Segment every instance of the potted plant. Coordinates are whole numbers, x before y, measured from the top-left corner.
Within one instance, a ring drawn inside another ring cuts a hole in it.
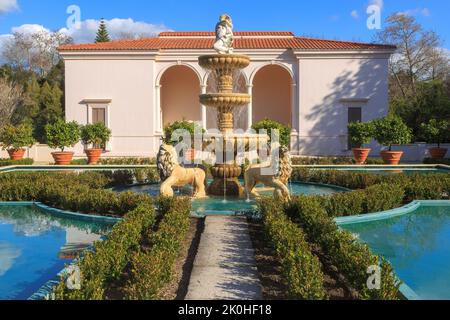
[[[353,122],[348,125],[348,129],[351,145],[354,146],[352,149],[356,163],[360,165],[365,163],[371,151],[371,148],[364,148],[363,145],[370,143],[374,134],[373,125],[371,122]]]
[[[10,125],[6,125],[0,132],[0,141],[2,145],[4,150],[7,150],[11,160],[15,161],[22,160],[26,152],[25,147],[30,147],[34,145],[35,141],[33,137],[33,129],[32,125],[28,123],[24,123],[17,126]]]
[[[164,137],[163,142],[169,145],[175,145],[183,141],[184,137],[180,136],[178,140],[174,139],[175,137],[173,136],[174,132],[179,131],[183,131],[188,132],[191,138],[191,144],[186,151],[186,153],[184,156],[185,160],[189,161],[193,161],[195,157],[195,149],[194,151],[195,143],[194,139],[195,131],[200,131],[204,134],[205,130],[201,129],[195,122],[184,120],[181,121],[177,121],[165,127],[164,132]]]
[[[111,139],[111,131],[102,123],[97,123],[95,124],[90,124],[86,125],[81,128],[81,139],[85,146],[91,146],[91,148],[86,148],[85,152],[88,158],[88,165],[96,165],[98,162],[103,152],[107,142]]]
[[[388,147],[388,150],[381,151],[381,156],[385,164],[392,165],[398,165],[403,155],[403,151],[392,151],[392,146],[395,145],[407,144],[411,142],[412,136],[412,132],[410,128],[406,125],[400,117],[396,116],[388,116],[388,117],[380,119],[374,121],[374,135],[376,140],[382,145]]]
[[[47,144],[52,148],[59,148],[62,152],[53,152],[52,155],[55,161],[56,165],[69,165],[73,158],[74,152],[65,152],[65,148],[75,146],[79,142],[80,134],[79,126],[76,122],[72,122],[66,123],[64,120],[60,119],[54,123],[45,125],[45,129]]]
[[[422,134],[426,139],[427,143],[432,144],[437,144],[437,148],[430,148],[429,151],[430,154],[433,159],[443,159],[447,153],[448,149],[444,148],[441,148],[441,144],[447,142],[450,137],[450,122],[447,120],[439,120],[433,119],[426,123],[421,124],[421,130]]]
[[[279,137],[280,141],[279,140],[280,145],[289,148],[291,147],[290,143],[291,137],[291,128],[288,127],[283,124],[273,120],[267,119],[265,119],[256,123],[252,125],[252,129],[256,131],[257,133],[261,131],[262,130],[266,130],[268,135],[271,141],[272,134],[272,130],[278,130]]]

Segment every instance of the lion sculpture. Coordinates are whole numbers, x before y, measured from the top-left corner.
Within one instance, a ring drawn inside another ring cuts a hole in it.
[[[274,197],[286,201],[290,199],[290,192],[287,186],[292,173],[292,166],[290,153],[288,148],[284,146],[280,148],[280,160],[278,166],[278,172],[274,174],[264,174],[267,172],[271,172],[271,166],[257,165],[250,166],[248,170],[245,173],[245,185],[247,196],[251,196],[257,198],[261,197],[255,188],[257,184],[263,184],[267,187],[274,188]]]
[[[178,162],[177,154],[175,149],[172,145],[163,144],[160,148],[157,158],[157,167],[162,183],[160,190],[161,195],[169,197],[173,197],[174,195],[173,187],[182,187],[186,185],[192,185],[194,189],[193,197],[198,198],[202,198],[206,197],[205,184],[206,174],[204,170],[196,168],[188,169],[181,166]]]

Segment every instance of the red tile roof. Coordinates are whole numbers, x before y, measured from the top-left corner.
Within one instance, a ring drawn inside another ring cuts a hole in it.
[[[235,32],[234,49],[287,49],[310,50],[352,50],[385,49],[395,49],[395,46],[356,42],[329,40],[300,37],[295,37],[293,33],[289,32]],[[140,51],[172,49],[212,49],[214,41],[214,33],[210,32],[163,32],[157,37],[134,40],[124,40],[93,44],[86,44],[64,45],[58,49],[61,51]]]

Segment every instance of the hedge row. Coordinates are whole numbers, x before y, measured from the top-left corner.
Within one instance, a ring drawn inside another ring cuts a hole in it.
[[[131,257],[130,270],[130,275],[124,290],[126,299],[131,300],[154,300],[160,298],[160,290],[172,280],[173,268],[180,251],[183,241],[186,237],[190,224],[190,211],[191,203],[188,198],[175,198],[173,199],[163,199],[160,203],[160,210],[165,213],[156,233],[149,230],[147,237],[150,242],[150,248],[136,251]]]
[[[295,165],[355,165],[357,161],[350,157],[293,157],[292,162]],[[383,160],[378,158],[368,158],[365,164],[372,165],[380,165],[384,164]]]
[[[156,164],[156,159],[154,158],[100,158],[99,162],[97,163],[100,165],[152,165]],[[72,161],[71,165],[87,165],[87,160],[85,159],[77,159]]]
[[[316,196],[315,198],[320,201],[322,207],[330,217],[349,216],[370,213],[380,212],[403,206],[405,195],[405,189],[396,184],[381,184],[368,187],[367,189],[359,190],[347,193],[338,193],[327,196]]]
[[[33,165],[34,161],[35,160],[27,158],[25,159],[15,161],[8,159],[0,159],[0,167],[12,166],[23,165]]]
[[[112,191],[101,189],[112,181],[102,173],[91,173],[82,174],[68,173],[62,173],[54,174],[50,173],[10,174],[0,175],[0,201],[38,201],[59,209],[91,214],[122,216],[127,212],[134,210],[140,203],[152,203],[151,197],[143,194],[127,193],[117,193]]]
[[[54,290],[56,300],[102,300],[107,299],[107,291],[110,284],[118,280],[122,275],[125,268],[128,264],[130,258],[134,252],[138,251],[141,243],[143,233],[153,226],[156,220],[154,205],[153,203],[145,203],[140,205],[135,209],[127,214],[124,219],[114,227],[107,240],[95,243],[92,250],[86,252],[76,265],[79,269],[81,278],[81,290],[68,290],[64,276]]]
[[[437,159],[427,158],[422,162],[425,164],[433,164],[440,165],[438,164],[445,165],[449,165],[450,167],[450,160],[449,158],[441,159]]]
[[[399,299],[399,288],[400,284],[394,275],[391,265],[383,259],[380,260],[377,256],[373,255],[367,246],[358,242],[351,233],[342,231],[338,227],[334,221],[326,212],[322,207],[320,202],[310,197],[300,196],[293,199],[285,208],[286,213],[290,217],[304,229],[307,234],[310,241],[319,245],[330,262],[338,268],[341,273],[345,276],[353,288],[357,289],[362,299],[387,300]],[[368,268],[372,266],[381,266],[381,290],[369,290],[367,286],[368,274]]]
[[[397,185],[402,187],[405,191],[404,198],[404,202],[415,200],[437,200],[450,198],[450,175],[446,174],[394,174],[390,175],[374,174],[362,172],[350,172],[327,170],[320,170],[302,169],[296,168],[292,176],[293,181],[320,183],[335,185],[353,189],[365,189],[372,186],[381,184],[390,185]]]
[[[259,207],[262,214],[265,233],[272,246],[276,253],[277,257],[281,264],[284,281],[288,287],[290,296],[297,299],[319,300],[327,297],[323,286],[324,278],[321,268],[321,264],[317,257],[311,252],[309,245],[302,230],[293,223],[284,215],[281,204],[268,198],[259,201]]]

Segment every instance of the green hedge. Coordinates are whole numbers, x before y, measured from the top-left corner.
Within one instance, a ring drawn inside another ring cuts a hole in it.
[[[295,165],[355,165],[357,161],[350,157],[293,157],[291,162]],[[379,158],[368,158],[366,162],[367,165],[380,165],[384,164],[383,160]]]
[[[0,201],[38,201],[59,209],[91,214],[122,216],[126,213],[135,209],[140,203],[152,203],[151,197],[143,194],[127,193],[118,193],[102,189],[111,183],[111,179],[101,173],[91,173],[82,174],[68,173],[33,173],[27,174],[15,173],[0,175]]]
[[[69,290],[66,285],[64,276],[54,290],[56,300],[102,300],[107,299],[107,292],[110,285],[121,277],[124,269],[128,264],[133,253],[139,250],[143,233],[153,226],[156,220],[156,217],[153,203],[145,203],[140,205],[135,209],[127,214],[124,219],[114,227],[107,240],[95,243],[92,250],[86,252],[84,255],[76,264],[80,271],[81,279],[81,290]]]
[[[18,160],[14,161],[9,159],[0,159],[0,167],[12,166],[23,165],[32,165],[34,164],[34,160],[29,158],[24,158],[26,159]]]
[[[400,284],[393,274],[393,270],[390,264],[383,259],[380,259],[372,254],[367,246],[358,242],[351,233],[341,231],[333,220],[322,207],[320,202],[310,197],[300,196],[293,199],[287,206],[285,210],[288,215],[304,229],[307,234],[310,241],[319,245],[330,262],[337,267],[340,272],[345,276],[353,288],[357,289],[362,299],[387,300],[399,298],[399,288]],[[367,273],[369,266],[380,265],[382,272],[382,286],[381,290],[368,290],[367,285],[368,275]]]
[[[99,162],[97,163],[100,165],[155,165],[156,163],[156,159],[154,158],[100,158]],[[85,159],[74,159],[71,164],[74,165],[87,165],[87,160]]]
[[[438,164],[445,165],[449,165],[450,167],[450,159],[446,158],[447,159],[437,159],[427,158],[422,162],[425,164],[433,164],[440,165]]]
[[[126,299],[133,300],[152,300],[159,299],[161,289],[170,282],[172,278],[174,265],[179,254],[183,241],[186,237],[190,223],[190,217],[191,203],[188,198],[175,198],[171,199],[161,199],[159,205],[161,211],[164,212],[164,216],[156,232],[149,230],[147,237],[151,245],[150,249],[139,250],[134,253],[131,258],[130,269],[130,274],[124,290]]]
[[[321,269],[322,267],[318,259],[311,251],[308,243],[302,230],[291,222],[283,213],[281,204],[272,200],[268,197],[259,201],[259,207],[263,217],[264,228],[266,236],[273,247],[282,266],[282,272],[284,281],[289,289],[289,293],[293,298],[313,300],[325,299],[327,295],[323,287],[324,277]]]
[[[367,189],[359,190],[347,193],[338,193],[327,196],[316,196],[316,199],[320,201],[322,207],[327,213],[331,217],[348,216],[371,213],[379,212],[392,209],[403,205],[405,196],[405,189],[398,185],[394,184],[381,184],[368,187]]]

